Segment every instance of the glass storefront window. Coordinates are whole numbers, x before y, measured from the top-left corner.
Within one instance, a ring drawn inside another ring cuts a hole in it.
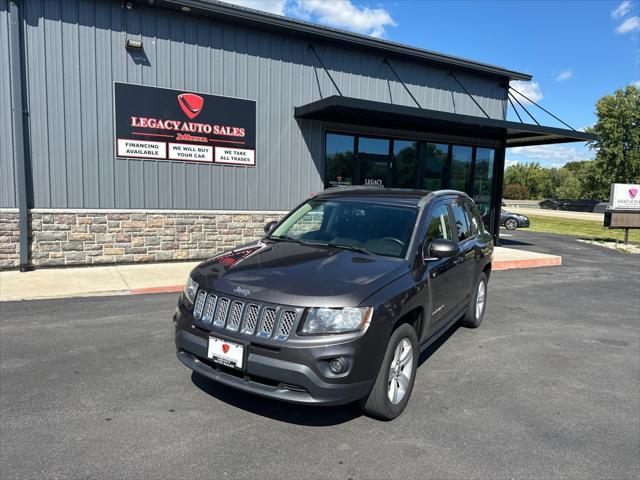
[[[492,187],[495,150],[486,148],[476,148],[476,157],[474,169],[473,198],[481,213],[484,224],[488,229],[490,220],[489,215],[491,204],[491,195]]]
[[[424,177],[420,188],[431,191],[443,188],[443,180],[445,168],[447,164],[449,146],[445,144],[438,144],[428,143],[423,145],[422,152],[422,156],[424,160]]]
[[[384,187],[390,187],[390,140],[386,139],[363,137],[358,137],[358,158],[360,169],[361,184],[367,186],[383,188]]]
[[[393,177],[392,186],[395,188],[416,188],[417,152],[417,142],[402,140],[394,140],[393,149]]]
[[[350,185],[354,184],[354,170],[355,156],[354,154],[355,136],[329,133],[326,136],[325,173],[325,188],[337,186]]]
[[[450,170],[449,188],[469,193],[471,181],[471,171],[472,157],[473,147],[453,145],[452,149],[452,154]]]

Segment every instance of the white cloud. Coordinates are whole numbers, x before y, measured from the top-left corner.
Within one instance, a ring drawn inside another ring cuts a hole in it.
[[[295,0],[297,11],[300,15],[326,25],[345,29],[359,33],[380,37],[385,36],[385,27],[397,25],[387,10],[380,8],[372,8],[354,5],[351,0]]]
[[[619,4],[617,8],[614,9],[611,13],[611,17],[614,19],[620,19],[626,15],[631,10],[632,6],[632,2],[629,0],[625,0]]]
[[[618,34],[625,34],[631,32],[640,31],[640,17],[636,16],[633,16],[628,18],[623,22],[615,29]]]
[[[538,145],[540,146],[517,147],[509,148],[506,152],[510,155],[520,156],[521,160],[510,159],[513,162],[522,162],[539,161],[544,164],[555,166],[562,166],[571,161],[576,161],[587,160],[591,156],[585,150],[573,147],[569,147],[560,145]]]
[[[280,15],[295,17],[329,26],[378,37],[385,36],[385,27],[394,26],[397,24],[388,11],[382,8],[374,8],[353,5],[352,0],[222,0],[225,2],[243,7],[250,8]]]
[[[512,81],[510,85],[530,99],[535,102],[539,101],[544,97],[540,89],[540,85],[536,82]],[[516,99],[522,103],[530,103],[526,99],[514,92],[513,94]]]
[[[280,15],[284,15],[287,3],[288,0],[224,0],[224,2],[244,7],[267,12]]]
[[[511,166],[513,166],[521,163],[520,161],[511,159],[506,159],[505,162],[505,169]]]
[[[573,77],[573,73],[572,69],[561,70],[555,77],[556,82],[562,82],[568,80]]]
[[[640,88],[640,80],[638,80],[636,81],[631,83],[631,85],[635,86],[636,88]]]

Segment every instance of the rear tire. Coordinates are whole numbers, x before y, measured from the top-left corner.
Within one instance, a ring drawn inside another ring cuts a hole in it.
[[[384,420],[392,420],[403,412],[409,400],[414,384],[419,353],[417,335],[413,327],[408,324],[402,324],[391,335],[384,358],[372,389],[368,396],[360,401],[360,405],[364,412],[374,417]]]
[[[518,226],[518,221],[514,218],[511,217],[506,219],[504,224],[506,229],[509,230],[515,230]]]
[[[461,320],[461,324],[466,327],[473,328],[477,328],[483,320],[486,308],[487,296],[487,288],[488,282],[487,277],[483,271],[480,276],[475,286],[474,292],[470,300],[468,309],[465,315]]]

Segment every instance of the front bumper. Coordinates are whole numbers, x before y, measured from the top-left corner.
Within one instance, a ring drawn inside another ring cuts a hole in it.
[[[196,327],[191,323],[191,314],[178,312],[173,320],[176,325],[175,338],[178,359],[190,369],[210,379],[234,388],[262,396],[292,403],[322,405],[335,405],[348,403],[365,397],[372,388],[377,372],[376,359],[367,354],[368,342],[363,340],[366,335],[351,341],[327,345],[315,343],[308,347],[287,346],[285,341],[279,349],[253,341],[248,342],[248,352],[245,371],[236,370],[212,362],[207,356],[209,336],[221,333],[215,331],[209,332]],[[346,375],[336,376],[324,373],[318,365],[324,359],[340,356],[350,358],[352,363],[350,371]],[[238,337],[241,342],[247,338]]]

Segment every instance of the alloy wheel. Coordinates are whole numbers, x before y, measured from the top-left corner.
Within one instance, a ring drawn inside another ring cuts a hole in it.
[[[411,343],[407,338],[403,338],[398,344],[395,350],[393,359],[390,366],[388,382],[388,397],[392,404],[396,404],[400,403],[406,394],[410,384],[413,366],[413,351]]]
[[[485,307],[486,293],[486,284],[483,280],[479,284],[476,299],[476,306],[475,310],[476,318],[479,320],[482,316]]]

